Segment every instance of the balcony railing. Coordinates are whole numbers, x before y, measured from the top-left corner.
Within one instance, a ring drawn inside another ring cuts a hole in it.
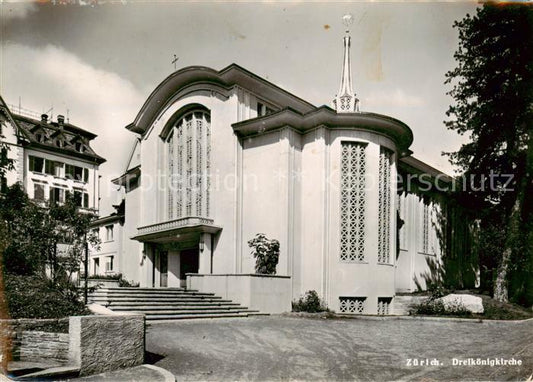
[[[138,227],[137,233],[137,237],[171,231],[182,228],[189,228],[202,226],[212,228],[211,230],[219,230],[220,228],[215,226],[213,219],[198,217],[185,217],[177,219],[154,224],[141,227]]]

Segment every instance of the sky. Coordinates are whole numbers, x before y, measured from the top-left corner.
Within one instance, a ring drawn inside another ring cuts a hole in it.
[[[40,113],[52,110],[55,119],[58,114],[68,115],[71,123],[99,135],[92,144],[96,152],[108,160],[100,167],[102,178],[102,214],[112,212],[111,204],[116,202],[109,180],[121,175],[125,169],[136,136],[123,127],[134,120],[143,103],[158,84],[174,71],[173,56],[178,56],[177,69],[192,65],[203,65],[219,70],[232,63],[236,63],[317,106],[330,103],[338,89],[341,73],[344,27],[341,16],[348,13],[353,15],[351,56],[354,89],[361,102],[361,110],[389,115],[408,124],[414,133],[413,156],[451,175],[453,169],[442,152],[457,150],[465,139],[444,127],[445,113],[452,100],[447,94],[451,87],[444,84],[445,73],[456,66],[453,56],[458,44],[457,30],[452,27],[454,21],[474,12],[478,4],[472,1],[452,2],[267,2],[259,3],[241,2],[131,1],[100,1],[93,6],[83,5],[84,1],[70,0],[71,5],[57,5],[44,1],[1,2],[0,92],[6,101]]]

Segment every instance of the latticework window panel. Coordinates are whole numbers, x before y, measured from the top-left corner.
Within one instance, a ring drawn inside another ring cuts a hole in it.
[[[341,220],[340,247],[340,259],[344,261],[364,261],[365,235],[365,183],[366,161],[366,145],[361,143],[353,142],[343,142],[341,156],[341,200],[340,204]]]
[[[378,303],[377,314],[380,315],[386,315],[390,314],[391,310],[392,298],[388,297],[379,297],[378,299]]]
[[[430,221],[430,206],[424,203],[422,213],[421,241],[420,246],[421,244],[420,252],[425,253],[429,253],[429,243]]]
[[[378,197],[378,263],[390,263],[390,225],[391,221],[390,217],[391,211],[391,166],[392,152],[384,147],[380,147],[379,166]]]
[[[408,200],[405,194],[403,194],[398,197],[398,210],[400,219],[403,220],[404,223],[399,230],[399,241],[400,249],[407,249],[407,233],[406,222],[407,216],[406,218],[407,204]]]
[[[340,309],[339,309],[341,313],[349,313],[360,314],[364,313],[366,297],[339,297],[340,303]]]
[[[168,159],[168,168],[169,174],[175,174],[174,167],[175,156],[174,153],[174,135],[175,134],[171,133],[168,139],[167,144],[168,151],[167,155]],[[171,219],[174,215],[173,206],[174,208],[174,197],[175,193],[173,190],[176,186],[176,181],[175,177],[171,175],[169,179],[168,205],[168,218]]]
[[[169,219],[179,218],[189,216],[195,216],[208,217],[210,212],[209,205],[209,182],[211,145],[210,120],[209,115],[204,112],[191,112],[179,120],[167,138],[168,152],[168,174],[170,182],[168,193],[168,215]]]

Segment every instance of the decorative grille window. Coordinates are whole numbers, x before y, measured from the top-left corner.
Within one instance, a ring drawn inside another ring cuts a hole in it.
[[[400,249],[407,249],[408,244],[407,241],[407,237],[406,233],[407,231],[406,227],[407,223],[407,218],[406,214],[407,208],[407,204],[408,200],[405,194],[401,194],[398,198],[398,205],[399,217],[403,220],[403,224],[399,231],[399,236],[400,234],[399,241]]]
[[[425,254],[429,253],[429,233],[430,211],[430,207],[429,205],[424,203],[423,205],[422,216],[422,228],[421,245],[420,252],[425,253]]]
[[[168,204],[168,218],[172,219],[174,215],[174,198],[175,192],[172,191],[178,187],[178,179],[174,176],[175,174],[174,163],[175,159],[174,150],[175,146],[174,141],[174,135],[172,131],[169,136],[167,141],[168,155],[168,171],[170,176],[169,181]]]
[[[379,297],[378,300],[378,305],[377,314],[380,315],[386,315],[390,314],[392,298],[386,297]]]
[[[379,164],[378,203],[379,203],[378,214],[378,263],[390,263],[390,224],[391,202],[391,164],[392,152],[384,147],[380,148]]]
[[[167,203],[168,219],[174,219],[189,216],[208,217],[210,212],[209,207],[209,187],[210,155],[211,149],[210,144],[210,118],[208,113],[201,111],[195,111],[187,114],[177,122],[170,132],[166,140],[168,146],[167,155],[167,166],[169,182]]]
[[[341,217],[340,252],[340,259],[344,261],[364,261],[365,235],[365,183],[366,161],[366,144],[354,142],[343,142],[341,156],[341,201],[340,205]]]
[[[339,297],[340,303],[340,313],[351,313],[362,314],[364,311],[366,297]]]

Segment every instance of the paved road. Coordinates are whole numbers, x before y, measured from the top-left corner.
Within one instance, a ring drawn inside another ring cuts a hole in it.
[[[151,324],[147,329],[146,346],[156,364],[174,373],[178,380],[216,381],[253,380],[395,380],[439,381],[458,380],[525,380],[533,371],[533,321],[521,322],[455,322],[445,321],[349,319],[333,320],[278,316],[237,319],[196,320]],[[452,366],[452,358],[464,359],[469,358],[519,358],[523,366]],[[435,359],[443,365],[435,366],[407,366],[408,359],[422,361]]]

